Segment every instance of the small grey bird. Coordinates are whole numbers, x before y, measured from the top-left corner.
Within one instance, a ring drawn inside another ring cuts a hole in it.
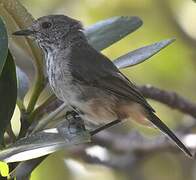
[[[120,72],[116,66],[105,56],[96,50],[88,43],[83,31],[83,27],[79,21],[63,15],[50,15],[42,17],[35,21],[33,23],[30,27],[25,30],[18,31],[12,34],[19,35],[30,36],[34,38],[43,51],[45,56],[48,77],[50,85],[58,98],[77,111],[80,112],[82,118],[95,124],[104,124],[116,120],[132,119],[143,124],[149,124],[146,122],[150,122],[171,138],[181,150],[190,157],[192,157],[191,153],[169,128],[155,115],[155,111],[147,102],[134,84]]]

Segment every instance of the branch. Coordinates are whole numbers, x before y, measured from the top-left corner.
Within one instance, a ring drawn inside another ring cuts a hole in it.
[[[70,152],[74,158],[81,158],[89,163],[95,164],[99,164],[123,171],[128,172],[142,161],[142,163],[145,159],[155,155],[156,154],[160,154],[164,152],[169,152],[180,153],[183,155],[181,151],[174,145],[170,143],[170,142],[166,137],[162,135],[151,138],[145,137],[140,134],[136,131],[133,131],[127,134],[119,134],[111,132],[105,131],[94,136],[92,141],[95,145],[99,145],[106,148],[109,151],[112,158],[108,158],[107,160],[102,160],[95,156],[92,156],[86,153],[86,145],[73,147]],[[187,136],[182,132],[176,134],[183,139]],[[193,152],[196,148],[192,148]]]
[[[168,106],[173,109],[176,109],[186,114],[188,114],[195,118],[196,118],[196,104],[191,102],[183,97],[174,92],[171,92],[159,89],[155,87],[149,85],[145,85],[143,86],[138,86],[139,89],[143,95],[147,98],[149,98],[155,100],[164,104]]]
[[[98,164],[106,166],[111,168],[114,169],[120,170],[126,172],[130,172],[130,169],[132,169],[136,167],[140,159],[135,157],[134,155],[129,153],[130,154],[112,154],[112,158],[111,158],[107,160],[102,160],[97,157],[87,154],[86,150],[86,146],[78,146],[80,147],[75,147],[71,149],[69,153],[70,153],[72,158],[78,158],[83,160],[88,163],[93,164]]]
[[[169,143],[169,141],[166,137],[162,135],[151,138],[142,136],[141,134],[136,131],[131,132],[127,134],[119,134],[106,131],[104,131],[100,133],[93,137],[92,142],[93,142],[101,146],[108,147],[106,148],[112,149],[119,153],[140,153],[138,152],[146,154],[148,152],[158,152],[161,148],[163,152],[167,149],[171,151],[173,149],[178,150],[178,148]],[[181,152],[180,149],[179,152]]]

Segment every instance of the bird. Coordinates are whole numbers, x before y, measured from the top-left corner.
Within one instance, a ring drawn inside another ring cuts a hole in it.
[[[135,84],[130,81],[114,64],[110,59],[92,47],[89,43],[84,33],[84,29],[81,22],[65,15],[49,15],[41,17],[36,20],[27,28],[14,32],[13,35],[24,36],[28,36],[35,40],[44,53],[46,68],[49,83],[55,95],[75,111],[78,112],[84,121],[90,122],[96,125],[102,125],[117,120],[121,120],[130,119],[145,125],[152,124],[169,137],[187,156],[192,157],[192,155],[190,151],[174,133],[159,118],[155,113],[155,111],[143,96]]]

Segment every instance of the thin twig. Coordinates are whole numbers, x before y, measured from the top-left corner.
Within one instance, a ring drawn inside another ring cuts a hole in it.
[[[158,88],[149,85],[145,85],[143,86],[138,86],[139,89],[143,95],[147,98],[149,98],[155,100],[164,104],[168,106],[173,109],[176,109],[186,114],[188,114],[195,118],[196,118],[196,104],[192,102],[191,102],[178,94],[174,92],[170,92],[165,90],[162,90]]]

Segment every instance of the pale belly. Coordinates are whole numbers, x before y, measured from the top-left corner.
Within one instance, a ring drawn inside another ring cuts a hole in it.
[[[68,106],[76,108],[80,114],[83,119],[89,121],[94,124],[104,124],[113,121],[117,119],[117,115],[114,111],[116,104],[114,97],[106,95],[106,94],[95,88],[87,87],[73,84],[71,78],[67,78],[62,81],[61,78],[54,77],[50,77],[49,83],[58,99],[59,99],[66,103]]]

